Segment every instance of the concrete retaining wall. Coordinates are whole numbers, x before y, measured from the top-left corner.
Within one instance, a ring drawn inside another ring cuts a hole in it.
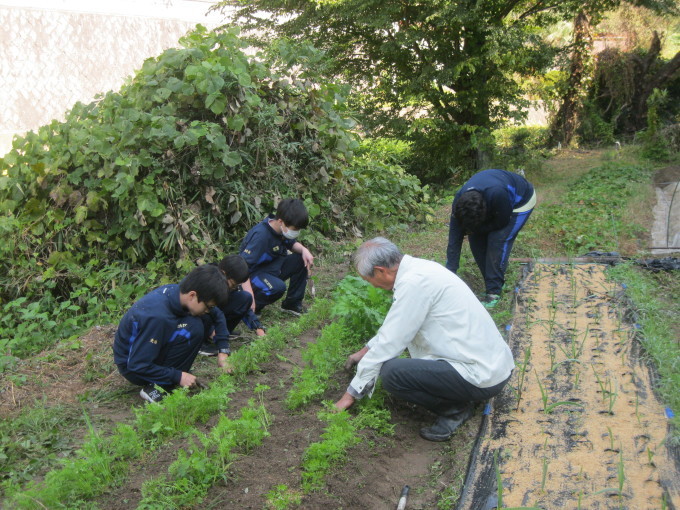
[[[163,50],[178,45],[177,40],[199,22],[209,27],[217,26],[222,18],[216,15],[205,17],[206,12],[213,2],[207,0],[0,0],[0,126],[0,155],[10,148],[13,135],[36,129],[54,119],[63,119],[65,113],[76,101],[89,102],[98,94],[110,90],[118,90],[126,78],[139,69],[145,59],[160,54]]]

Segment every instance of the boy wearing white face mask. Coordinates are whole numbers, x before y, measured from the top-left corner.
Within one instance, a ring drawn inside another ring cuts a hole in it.
[[[242,284],[242,288],[253,295],[252,309],[258,314],[266,306],[274,302],[286,294],[281,306],[285,310],[297,316],[305,312],[302,302],[306,288],[307,280],[314,258],[310,251],[296,240],[302,228],[306,228],[309,222],[309,216],[303,201],[296,199],[284,199],[279,204],[275,215],[269,216],[249,230],[241,244],[239,253],[247,262],[249,269],[249,279]],[[285,280],[290,280],[287,294]]]

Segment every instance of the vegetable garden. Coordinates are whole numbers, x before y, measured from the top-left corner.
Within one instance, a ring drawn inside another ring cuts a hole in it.
[[[666,443],[667,411],[655,396],[652,371],[641,360],[636,324],[630,322],[620,286],[606,279],[604,265],[536,265],[517,291],[518,306],[509,334],[517,364],[511,387],[495,404],[461,508],[477,508],[491,498],[500,507],[573,508],[674,508],[680,500],[680,487],[677,480],[678,451]]]
[[[465,484],[468,456],[477,450],[477,468],[486,458],[486,496],[492,493],[504,507],[531,506],[548,509],[559,503],[587,508],[631,508],[674,504],[673,467],[662,439],[667,426],[662,407],[655,401],[646,373],[636,366],[635,337],[642,333],[617,313],[628,309],[615,299],[623,288],[603,277],[602,266],[538,266],[521,285],[514,319],[502,309],[498,314],[499,327],[511,322],[508,338],[515,352],[517,368],[511,385],[486,418],[479,412],[445,445],[420,440],[416,431],[432,419],[415,407],[389,399],[381,390],[350,413],[331,413],[329,404],[341,394],[352,375],[341,370],[345,357],[371,335],[389,306],[389,295],[346,273],[347,263],[337,257],[327,265],[320,261],[317,288],[334,291],[316,299],[309,314],[294,322],[272,309],[268,320],[281,324],[270,329],[266,337],[248,337],[235,345],[234,374],[217,376],[213,362],[198,363],[196,374],[210,383],[210,388],[197,393],[178,391],[159,405],[140,405],[136,389],[121,381],[110,361],[109,347],[114,328],[96,328],[75,343],[51,349],[19,365],[3,382],[2,409],[6,413],[3,462],[5,506],[21,508],[393,508],[403,484],[412,486],[408,508],[454,508],[462,491],[461,508],[473,495],[475,463]],[[434,254],[444,253],[446,208],[434,224],[418,235],[407,235],[404,249],[415,253],[424,246]],[[480,426],[490,431],[477,440]],[[58,428],[67,427],[69,437],[64,437]]]
[[[433,420],[425,411],[390,398],[381,388],[347,412],[335,413],[331,403],[341,395],[353,375],[342,368],[346,357],[374,334],[390,305],[390,296],[353,275],[348,258],[361,240],[378,233],[391,238],[405,253],[444,262],[451,194],[467,174],[459,168],[438,167],[436,173],[449,175],[448,188],[431,190],[403,168],[415,162],[410,142],[386,138],[360,138],[347,105],[347,88],[324,76],[323,56],[308,44],[279,40],[252,57],[234,27],[211,33],[200,27],[181,41],[182,46],[149,60],[120,92],[109,92],[88,105],[76,104],[64,120],[14,139],[14,149],[0,160],[0,374],[0,485],[3,507],[39,509],[338,508],[394,508],[404,485],[411,486],[407,509],[494,508],[678,508],[678,424],[680,347],[677,343],[680,282],[677,275],[644,277],[628,267],[604,271],[603,265],[536,265],[524,280],[513,261],[508,272],[508,291],[492,314],[515,353],[516,369],[507,390],[462,426],[448,443],[431,443],[418,438],[418,430]],[[176,390],[159,404],[141,405],[137,391],[118,375],[110,353],[115,324],[127,307],[150,289],[175,280],[188,269],[236,250],[236,242],[284,196],[300,196],[310,211],[311,225],[304,241],[318,253],[313,277],[319,292],[307,314],[292,321],[274,306],[264,309],[265,338],[248,333],[233,343],[232,374],[219,373],[213,361],[197,360],[194,373],[209,386],[201,390]],[[645,235],[654,167],[635,146],[613,151],[557,153],[539,145],[540,130],[513,128],[493,135],[514,146],[496,155],[496,163],[514,171],[524,164],[539,193],[539,205],[513,251],[521,257],[566,256],[594,249],[635,253]],[[482,287],[470,253],[465,251],[460,276],[477,292]],[[491,137],[469,130],[470,140],[490,143]]]

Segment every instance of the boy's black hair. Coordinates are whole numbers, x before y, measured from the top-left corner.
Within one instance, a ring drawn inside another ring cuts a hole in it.
[[[487,212],[486,204],[483,198],[482,193],[476,190],[470,190],[463,193],[455,202],[453,209],[453,215],[458,222],[465,233],[475,233],[485,221]]]
[[[232,279],[236,284],[240,284],[246,281],[249,276],[249,271],[248,264],[242,256],[238,255],[227,255],[219,262],[218,266],[226,276],[227,279]]]
[[[179,284],[180,292],[186,294],[192,291],[196,292],[198,301],[205,303],[214,302],[216,306],[222,306],[227,302],[229,291],[226,277],[218,267],[214,265],[206,264],[193,269]]]
[[[284,222],[286,226],[299,230],[307,227],[309,223],[309,219],[308,212],[303,202],[298,199],[283,199],[278,205],[275,216],[275,219],[280,219]]]

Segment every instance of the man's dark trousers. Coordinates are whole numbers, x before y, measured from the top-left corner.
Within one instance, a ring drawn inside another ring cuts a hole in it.
[[[478,388],[464,379],[448,362],[441,360],[430,360],[403,358],[396,358],[385,362],[382,366],[380,374],[383,386],[387,391],[397,397],[421,406],[440,416],[445,416],[453,414],[470,403],[484,401],[498,394],[506,384],[508,379],[494,386],[487,388]]]
[[[510,253],[515,240],[519,232],[531,215],[533,209],[522,213],[513,213],[507,225],[503,229],[480,234],[469,234],[470,249],[477,264],[485,280],[486,293],[500,295],[505,281],[504,275],[507,268]]]

